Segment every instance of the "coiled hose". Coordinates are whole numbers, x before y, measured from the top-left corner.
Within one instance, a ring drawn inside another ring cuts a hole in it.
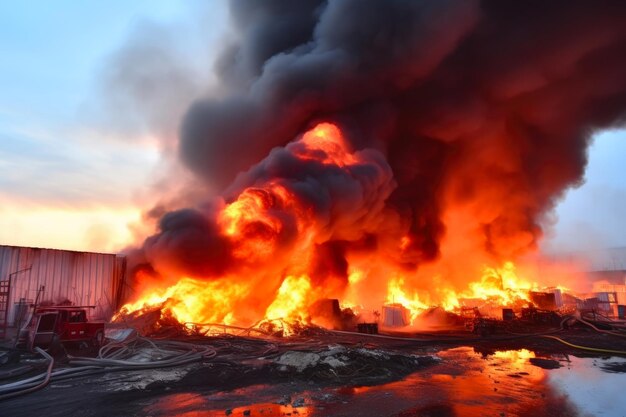
[[[218,352],[212,347],[176,341],[151,340],[147,338],[137,336],[124,342],[112,342],[102,347],[97,358],[81,357],[69,357],[69,362],[73,367],[53,371],[54,359],[46,352],[38,347],[34,349],[49,361],[47,371],[41,374],[12,383],[0,385],[0,401],[35,391],[44,387],[51,381],[57,381],[74,377],[114,371],[152,369],[184,365],[215,357]],[[159,356],[155,359],[147,359],[144,354],[149,348]]]

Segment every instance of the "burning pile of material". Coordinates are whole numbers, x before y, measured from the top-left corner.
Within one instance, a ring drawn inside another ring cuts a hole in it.
[[[242,0],[230,2],[232,19],[238,38],[223,51],[216,70],[226,94],[194,102],[182,123],[179,148],[183,163],[215,193],[197,201],[192,207],[170,211],[160,219],[159,230],[131,255],[140,295],[123,309],[126,313],[159,303],[180,322],[213,322],[249,326],[263,319],[309,320],[309,307],[319,299],[335,299],[366,314],[386,301],[407,306],[413,315],[435,304],[452,310],[470,298],[495,299],[503,306],[525,300],[532,283],[493,282],[492,276],[507,277],[508,262],[536,249],[545,216],[568,189],[581,183],[592,132],[621,125],[626,107],[625,3],[620,1],[436,1],[351,1],[261,2]],[[483,273],[484,267],[505,269],[505,273]]]

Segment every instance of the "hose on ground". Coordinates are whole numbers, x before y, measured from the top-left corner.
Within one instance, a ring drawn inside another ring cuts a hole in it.
[[[626,337],[626,334],[620,333],[613,331],[601,329],[596,326],[592,323],[582,318],[576,318],[578,321],[592,328],[598,332],[609,334],[616,336],[622,337]]]
[[[47,385],[51,378],[54,361],[53,357],[37,346],[35,350],[49,361],[46,373],[42,375],[44,379],[40,382],[36,382],[41,378],[37,377],[29,378],[18,383],[8,384],[0,386],[0,397],[0,401],[39,390]]]
[[[597,348],[578,345],[568,342],[558,337],[550,335],[538,335],[541,337],[553,339],[558,341],[561,343],[574,348],[590,351],[604,353],[608,353],[622,355],[626,355],[626,351],[606,349],[602,348]]]
[[[122,342],[112,342],[102,347],[99,351],[98,357],[94,358],[86,357],[69,357],[69,362],[72,367],[53,371],[54,359],[46,352],[38,347],[34,349],[49,361],[47,372],[12,383],[0,385],[0,401],[35,391],[44,387],[51,381],[57,381],[70,378],[114,371],[152,369],[185,365],[190,363],[212,358],[217,355],[217,350],[210,346],[193,344],[177,341],[155,341],[138,336]],[[156,358],[145,357],[150,355],[155,354]]]

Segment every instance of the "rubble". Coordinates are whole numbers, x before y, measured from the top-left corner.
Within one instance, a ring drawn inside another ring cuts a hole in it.
[[[552,359],[538,358],[531,358],[530,357],[529,362],[534,365],[544,369],[557,369],[561,367],[562,365],[557,361]]]
[[[320,355],[314,353],[306,352],[301,352],[289,351],[281,355],[275,362],[277,365],[282,365],[281,369],[286,371],[288,366],[294,369],[298,372],[302,372],[305,368],[315,367],[319,363],[320,359]]]
[[[313,352],[288,351],[280,355],[272,364],[280,375],[288,375],[293,378],[297,378],[315,381],[319,383],[338,383],[345,382],[367,384],[385,380],[394,380],[422,368],[436,363],[440,360],[435,356],[426,355],[422,356],[404,352],[397,352],[378,349],[369,349],[361,347],[353,348],[335,345],[331,345],[324,349]]]

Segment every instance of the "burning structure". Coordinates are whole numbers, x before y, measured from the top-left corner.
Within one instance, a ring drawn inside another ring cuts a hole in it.
[[[259,2],[240,0],[229,3],[236,39],[223,50],[215,68],[224,91],[221,96],[198,100],[189,108],[181,125],[179,150],[182,161],[211,192],[188,207],[166,206],[155,233],[128,256],[138,292],[122,310],[124,314],[157,305],[181,322],[214,322],[249,326],[263,319],[310,320],[309,307],[321,299],[335,299],[365,316],[384,302],[409,309],[403,319],[414,323],[421,312],[436,304],[449,310],[476,306],[492,299],[500,308],[530,301],[529,291],[548,285],[569,284],[561,271],[542,277],[522,257],[536,250],[552,209],[566,191],[582,182],[592,132],[622,126],[626,109],[625,4],[620,1],[503,2],[499,1],[351,1]]]
[[[204,412],[257,396],[269,384],[282,385],[287,397],[255,408],[261,413],[298,414],[305,401],[289,395],[324,386],[344,386],[352,403],[372,385],[396,380],[449,359],[455,369],[440,367],[424,376],[425,384],[404,387],[419,402],[378,394],[346,415],[577,415],[569,407],[543,400],[551,391],[535,387],[549,378],[528,366],[555,369],[562,365],[550,355],[584,351],[599,355],[626,355],[624,321],[597,320],[601,305],[611,307],[626,293],[620,283],[598,285],[592,297],[575,297],[564,286],[574,285],[568,270],[532,260],[555,202],[583,179],[587,147],[594,131],[623,125],[626,107],[625,2],[572,0],[508,2],[500,0],[378,1],[369,0],[283,1],[231,0],[230,5],[237,38],[225,48],[216,64],[222,95],[199,100],[190,107],[181,125],[179,148],[181,159],[209,191],[184,208],[175,203],[156,207],[158,230],[126,255],[133,285],[116,285],[116,295],[131,287],[137,290],[114,317],[121,325],[69,320],[86,314],[81,307],[49,306],[32,323],[29,341],[43,360],[40,374],[0,386],[3,411],[13,414],[80,413],[80,397],[87,415],[168,415]],[[54,369],[55,359],[35,342],[45,332],[51,347],[67,349],[62,369]],[[459,332],[391,333],[432,324],[466,327]],[[95,330],[91,356],[77,356],[90,323]],[[36,401],[12,399],[66,379],[71,385],[55,384]],[[71,379],[116,371],[123,376],[88,381]],[[225,404],[222,394],[234,388],[238,399]],[[297,334],[287,341],[276,338],[287,330]],[[609,368],[623,373],[624,362],[612,362]],[[327,329],[348,325],[362,333]],[[0,360],[9,362],[17,355],[9,350]],[[160,337],[148,340],[153,322]],[[144,371],[177,366],[171,373]],[[578,309],[578,317],[553,311]],[[0,374],[0,378],[17,376],[15,368]],[[530,407],[520,408],[515,400],[523,397]],[[110,340],[100,347],[102,329]],[[443,395],[427,390],[436,383]],[[470,345],[473,352],[449,348]],[[480,365],[490,355],[498,361]],[[377,335],[380,324],[388,334]],[[228,407],[218,415],[234,414]],[[215,324],[221,332],[208,333]]]

